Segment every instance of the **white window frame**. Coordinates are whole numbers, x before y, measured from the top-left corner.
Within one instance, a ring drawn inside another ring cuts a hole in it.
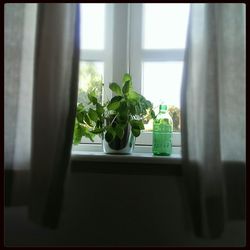
[[[142,62],[149,62],[176,61],[184,61],[184,49],[163,49],[151,50],[142,48],[143,26],[143,4],[119,3],[121,4],[106,4],[105,15],[105,46],[104,50],[81,50],[80,59],[84,61],[100,61],[104,62],[104,97],[110,99],[112,94],[108,87],[110,82],[114,82],[121,83],[121,77],[125,72],[129,72],[132,76],[135,90],[143,94],[142,77]],[[139,148],[138,152],[151,152],[152,138],[152,132],[142,131],[141,135],[136,138],[136,148]],[[73,146],[73,150],[96,151],[102,151],[101,144],[101,138],[97,135],[93,143],[88,139],[83,137],[79,146]],[[173,147],[179,148],[177,152],[180,152],[181,142],[181,132],[173,132]]]
[[[108,83],[112,81],[113,64],[112,60],[113,48],[113,29],[112,31],[113,23],[113,4],[105,4],[105,15],[104,13],[105,18],[104,33],[105,34],[104,41],[104,48],[103,50],[97,49],[99,50],[89,49],[81,49],[80,52],[80,61],[91,62],[103,62],[104,64],[104,95],[105,99],[111,98],[111,94],[109,89],[108,87]],[[84,5],[83,3],[80,4]]]
[[[129,64],[130,66],[130,72],[133,77],[136,90],[143,94],[142,64],[144,62],[184,62],[185,49],[143,49],[143,35],[144,31],[143,26],[144,19],[143,12],[143,4],[139,4],[129,4],[129,10],[130,22],[129,26],[130,32],[130,52],[129,50],[130,58]],[[137,144],[139,145],[141,144],[152,145],[152,132],[142,132],[141,136],[137,138]],[[173,147],[181,147],[181,132],[173,132]]]

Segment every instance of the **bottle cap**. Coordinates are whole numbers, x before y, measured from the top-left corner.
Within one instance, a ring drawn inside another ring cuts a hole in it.
[[[160,107],[160,111],[166,111],[167,109],[167,105],[163,104],[161,104]]]

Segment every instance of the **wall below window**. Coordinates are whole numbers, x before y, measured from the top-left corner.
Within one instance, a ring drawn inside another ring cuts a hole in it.
[[[5,207],[5,245],[12,245],[128,245],[228,245],[232,246],[239,245],[243,245],[245,241],[245,226],[243,221],[237,220],[229,223],[222,238],[217,240],[207,240],[199,239],[193,236],[189,228],[188,214],[183,196],[183,181],[181,176],[160,176],[124,174],[105,174],[77,172],[71,172],[67,180],[66,186],[66,190],[61,222],[58,230],[48,230],[34,224],[28,220],[27,209],[25,206],[17,207]]]

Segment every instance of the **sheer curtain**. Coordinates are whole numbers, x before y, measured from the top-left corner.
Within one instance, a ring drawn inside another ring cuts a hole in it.
[[[63,188],[70,156],[73,134],[73,127],[77,98],[79,51],[79,10],[77,4],[49,4],[5,4],[5,11],[5,93],[5,140],[4,144],[5,150],[5,167],[14,170],[18,168],[25,168],[29,170],[30,180],[29,207],[29,215],[32,220],[45,226],[54,227],[58,224],[63,196]]]
[[[31,154],[31,134],[33,83],[34,57],[35,39],[37,4],[11,4],[9,3],[4,5],[4,161],[5,183],[5,199],[6,205],[13,204],[23,204],[28,201],[26,200],[29,187],[30,160]]]
[[[190,16],[182,89],[182,140],[184,164],[183,168],[193,226],[196,236],[214,238],[221,236],[227,222],[231,218],[244,219],[244,183],[245,155],[245,61],[246,46],[245,41],[245,4],[228,4],[192,4]],[[234,215],[232,215],[232,198],[236,198],[237,205],[233,208]],[[233,188],[239,192],[234,194],[229,191]],[[243,168],[243,175],[239,175]],[[231,176],[235,172],[237,176]],[[231,167],[234,171],[230,172]]]
[[[25,169],[29,168],[30,164],[31,134],[31,118],[32,106],[33,70],[35,36],[36,22],[36,16],[37,8],[36,4],[5,4],[5,13],[4,44],[4,126],[4,158],[5,168],[10,169]]]

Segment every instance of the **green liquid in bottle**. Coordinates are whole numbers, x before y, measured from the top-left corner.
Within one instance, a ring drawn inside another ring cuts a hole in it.
[[[172,142],[173,126],[173,122],[171,117],[167,111],[167,105],[160,105],[160,111],[156,118],[155,119],[153,125],[153,143],[152,150],[154,155],[167,156],[171,155],[172,151]]]

